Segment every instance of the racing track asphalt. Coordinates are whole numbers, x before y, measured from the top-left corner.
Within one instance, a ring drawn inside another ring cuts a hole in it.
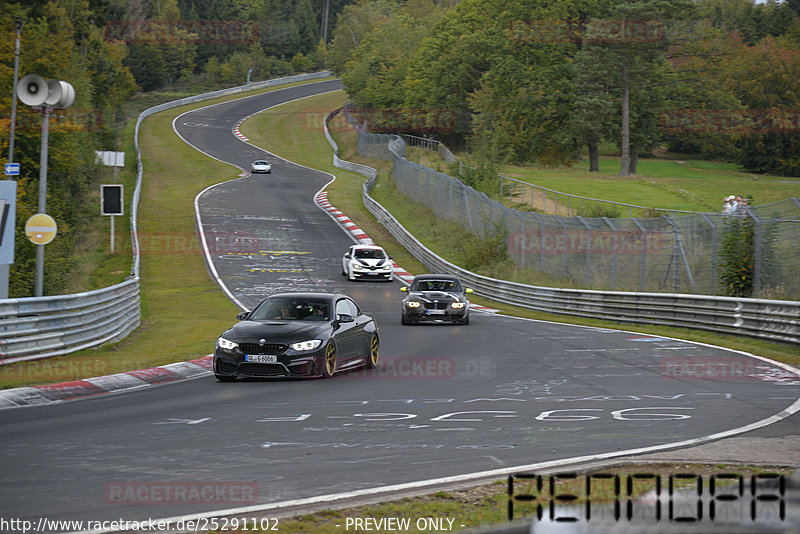
[[[251,160],[265,155],[274,162],[271,175],[247,176],[211,187],[198,196],[199,222],[221,283],[239,303],[248,308],[273,291],[288,289],[346,292],[376,317],[381,329],[381,364],[373,373],[357,372],[327,380],[244,380],[222,384],[209,375],[166,385],[71,402],[1,411],[0,516],[36,520],[41,517],[82,520],[163,518],[332,495],[368,493],[378,488],[482,472],[497,477],[535,465],[611,457],[702,441],[705,437],[760,423],[788,409],[796,410],[800,381],[778,366],[727,349],[624,331],[519,319],[475,312],[470,325],[399,326],[400,283],[348,282],[341,274],[341,256],[352,240],[312,199],[332,176],[286,162],[236,138],[231,129],[241,118],[286,101],[340,88],[335,80],[289,88],[197,110],[178,117],[173,125],[185,140],[207,154],[247,170]],[[750,366],[750,375],[734,380],[700,378],[685,372],[713,362]],[[186,497],[186,491],[203,487],[224,488],[216,493]],[[219,333],[208,332],[209,352]]]

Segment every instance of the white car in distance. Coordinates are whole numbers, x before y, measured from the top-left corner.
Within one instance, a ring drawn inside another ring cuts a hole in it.
[[[392,257],[388,255],[382,247],[375,245],[352,245],[344,255],[342,261],[342,274],[348,277],[348,280],[367,279],[374,279],[391,281],[393,273],[393,264]]]
[[[255,160],[251,165],[251,174],[263,173],[267,174],[271,173],[271,165],[268,161],[264,160]]]

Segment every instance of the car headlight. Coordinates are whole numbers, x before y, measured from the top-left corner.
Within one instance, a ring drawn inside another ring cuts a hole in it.
[[[297,351],[306,351],[315,349],[320,346],[322,340],[317,339],[311,340],[290,344],[290,348],[291,348]]]
[[[350,264],[354,270],[361,270],[364,268],[362,264],[359,262],[355,261],[351,261]]]
[[[462,309],[465,307],[465,303],[457,302],[453,302],[450,306],[454,309]]]
[[[419,308],[421,305],[421,303],[417,301],[410,301],[406,303],[409,308]]]
[[[392,268],[392,267],[391,263],[388,263],[388,262],[381,266],[382,270],[391,270]]]
[[[222,337],[219,337],[217,344],[218,347],[227,350],[232,350],[238,347],[238,343],[233,342]]]

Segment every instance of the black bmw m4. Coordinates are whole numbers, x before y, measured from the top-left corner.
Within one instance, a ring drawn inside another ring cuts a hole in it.
[[[347,295],[322,293],[284,293],[270,296],[250,312],[242,312],[237,317],[241,321],[221,335],[217,341],[213,359],[213,369],[216,379],[223,381],[234,380],[238,377],[332,377],[335,373],[360,367],[373,368],[378,364],[379,345],[378,328],[374,319],[363,313],[355,302]]]

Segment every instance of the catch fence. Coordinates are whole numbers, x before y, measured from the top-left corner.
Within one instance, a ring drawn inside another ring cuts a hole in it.
[[[408,197],[427,206],[443,219],[454,222],[484,239],[505,238],[507,254],[519,268],[531,268],[572,284],[600,289],[718,295],[724,284],[733,284],[753,297],[795,300],[800,296],[800,199],[792,198],[769,204],[744,208],[739,215],[727,216],[721,214],[660,210],[658,217],[591,217],[559,215],[558,201],[544,204],[556,209],[554,213],[509,208],[499,201],[466,185],[458,179],[405,158],[408,144],[443,153],[442,145],[434,140],[360,132],[358,136],[358,154],[393,161],[393,177],[398,189]],[[577,208],[580,196],[566,201],[567,213]],[[449,163],[459,161],[447,150]]]

